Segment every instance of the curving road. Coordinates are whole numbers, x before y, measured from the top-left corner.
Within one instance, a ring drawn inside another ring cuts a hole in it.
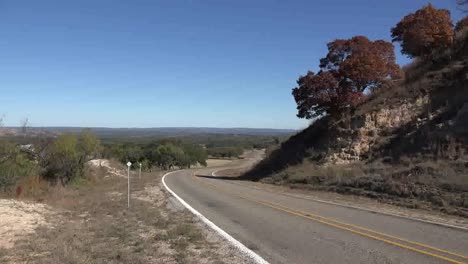
[[[271,263],[441,263],[468,263],[468,231],[440,226],[422,222],[323,203],[304,198],[294,197],[279,193],[275,193],[258,187],[252,182],[238,181],[211,176],[216,169],[205,169],[196,171],[187,170],[170,173],[164,180],[167,186],[188,204],[244,245]]]

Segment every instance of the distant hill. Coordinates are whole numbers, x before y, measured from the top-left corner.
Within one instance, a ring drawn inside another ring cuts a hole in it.
[[[253,128],[221,128],[199,127],[171,127],[149,128],[115,128],[95,127],[90,129],[99,136],[103,137],[116,136],[137,137],[160,136],[179,136],[203,134],[246,135],[266,135],[270,136],[294,134],[297,130],[287,129]],[[50,134],[73,133],[77,133],[84,129],[84,127],[32,127],[28,129],[28,134]],[[14,127],[2,128],[9,135],[20,134],[21,129]]]

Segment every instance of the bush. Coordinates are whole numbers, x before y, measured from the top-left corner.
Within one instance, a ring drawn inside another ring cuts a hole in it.
[[[67,183],[75,177],[80,175],[82,168],[84,164],[80,161],[80,157],[78,153],[78,141],[77,137],[71,134],[67,134],[58,137],[55,141],[50,147],[48,151],[44,166],[46,168],[45,177],[54,181],[59,181],[63,184]]]
[[[57,137],[53,143],[48,146],[45,157],[41,160],[41,164],[44,168],[44,177],[55,182],[59,182],[65,184],[78,177],[82,176],[85,163],[96,156],[97,156],[101,149],[99,140],[89,131],[85,130],[78,136],[71,134],[65,134]]]
[[[9,142],[5,141],[0,141],[0,191],[9,191],[17,185],[18,181],[27,176],[31,176],[39,174],[39,169],[36,163],[29,159],[27,154],[22,152],[19,146]]]

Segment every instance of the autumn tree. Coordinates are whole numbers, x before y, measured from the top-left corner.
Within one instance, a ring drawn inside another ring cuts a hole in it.
[[[450,47],[453,41],[454,33],[452,22],[449,11],[445,9],[436,9],[430,3],[428,5],[415,12],[404,17],[396,26],[391,29],[392,39],[393,42],[400,42],[401,44],[402,53],[406,54],[410,57],[422,57],[431,55],[434,50],[442,49]]]
[[[297,104],[298,113],[297,116],[301,118],[305,118],[309,119],[320,116],[326,113],[335,114],[339,111],[340,96],[341,94],[339,82],[338,80],[331,71],[321,71],[317,74],[310,71],[306,75],[299,78],[297,82],[298,86],[293,89],[292,93]]]
[[[324,114],[338,115],[343,109],[355,105],[364,99],[365,91],[371,91],[375,88],[392,79],[396,79],[401,77],[401,71],[395,60],[394,48],[392,44],[383,40],[371,41],[367,38],[363,36],[358,36],[350,39],[339,39],[332,42],[328,43],[328,53],[326,57],[320,60],[320,71],[316,74],[309,71],[306,76],[301,76],[297,82],[298,86],[293,89],[292,93],[297,104],[298,113],[298,117],[308,119],[318,117]]]

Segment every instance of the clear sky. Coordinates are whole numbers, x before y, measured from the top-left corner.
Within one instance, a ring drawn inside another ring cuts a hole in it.
[[[320,58],[326,54],[326,43],[337,38],[347,38],[357,35],[365,35],[372,39],[390,39],[390,29],[405,15],[425,5],[429,1],[415,0],[378,1],[374,0],[261,1],[257,0],[187,0],[183,1],[161,0],[82,0],[78,1],[20,0],[0,0],[0,113],[5,115],[5,125],[18,126],[21,119],[28,117],[32,126],[62,126],[151,127],[176,126],[303,128],[309,121],[297,119],[295,105],[291,92],[298,76],[309,70],[316,70]],[[430,1],[437,7],[450,9],[455,21],[463,16],[456,8],[455,0]],[[409,62],[397,50],[398,62],[402,64]]]

